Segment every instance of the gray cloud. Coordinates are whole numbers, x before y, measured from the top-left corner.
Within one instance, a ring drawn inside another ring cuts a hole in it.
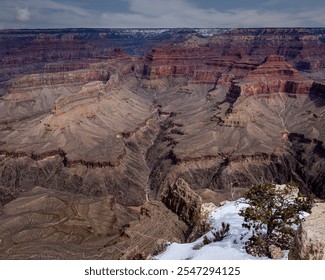
[[[16,11],[15,15],[15,19],[20,22],[26,22],[30,20],[31,18],[31,12],[27,9],[29,8],[17,8]]]
[[[325,8],[315,8],[311,7],[303,9],[292,7],[291,11],[283,10],[268,9],[266,5],[253,8],[248,7],[239,9],[234,8],[225,10],[220,10],[216,8],[204,8],[197,2],[186,0],[119,0],[128,5],[125,8],[125,12],[112,12],[107,4],[107,9],[85,8],[84,1],[67,0],[65,3],[57,0],[2,0],[2,8],[0,11],[0,28],[4,26],[8,28],[51,28],[74,27],[186,27],[299,27],[312,27],[325,25],[325,17],[324,19]],[[278,0],[269,0],[268,4],[273,4],[278,3]]]
[[[110,26],[119,27],[280,27],[315,26],[321,26],[325,24],[325,18],[320,15],[325,12],[325,8],[323,9],[308,10],[293,12],[281,12],[273,10],[263,9],[231,9],[224,11],[220,11],[214,8],[204,9],[197,7],[185,0],[124,0],[129,2],[131,13],[118,14],[114,13],[102,13],[102,23]]]

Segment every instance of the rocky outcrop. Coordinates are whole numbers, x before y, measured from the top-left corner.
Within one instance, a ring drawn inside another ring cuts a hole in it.
[[[240,85],[242,94],[247,95],[254,95],[276,93],[281,92],[291,94],[308,94],[313,82],[303,77],[299,72],[286,62],[284,57],[276,55],[271,55],[265,59],[264,63],[251,72],[239,83]]]
[[[154,255],[164,250],[169,242],[178,242],[182,243],[185,242],[185,237],[188,230],[188,226],[183,221],[179,220],[179,217],[165,206],[161,201],[153,201],[152,202],[148,202],[143,205],[140,210],[140,217],[138,221],[131,222],[122,232],[121,235],[123,239],[121,248],[123,248],[124,252],[120,259],[129,259],[150,258],[150,256]]]
[[[201,197],[192,190],[183,178],[178,178],[176,182],[171,186],[164,191],[161,195],[161,199],[164,204],[181,218],[185,223],[189,225],[194,225],[195,221],[201,210],[202,201]]]
[[[191,231],[190,235],[187,238],[187,242],[192,242],[196,240],[211,229],[211,225],[209,222],[209,216],[212,212],[218,208],[215,204],[211,203],[203,203],[201,206],[200,211],[195,218],[195,224]]]
[[[299,227],[296,234],[294,241],[289,253],[289,259],[302,260],[325,260],[325,203],[316,203],[312,209],[312,213],[302,223]]]
[[[280,259],[284,258],[284,252],[281,250],[282,249],[274,245],[270,245],[268,248],[268,252],[269,252],[271,258],[274,259]]]
[[[263,63],[254,70],[248,74],[248,78],[253,77],[259,77],[272,76],[270,75],[277,76],[284,76],[296,78],[301,78],[301,76],[298,71],[291,66],[291,65],[286,62],[284,57],[279,55],[270,55],[265,59]]]

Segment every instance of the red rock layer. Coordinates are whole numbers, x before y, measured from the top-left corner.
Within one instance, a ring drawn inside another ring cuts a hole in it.
[[[257,59],[261,62],[266,57],[273,54],[277,54],[285,57],[287,61],[288,61],[298,69],[315,70],[325,67],[325,48],[323,35],[317,29],[293,28],[280,29],[282,28],[244,29],[233,29],[226,33],[214,36],[209,45],[209,46],[219,50],[223,54],[238,52],[239,51]]]
[[[310,80],[306,79],[295,69],[291,65],[286,62],[284,57],[276,55],[271,55],[265,59],[264,63],[259,66],[254,70],[249,73],[246,78],[240,81],[239,83],[241,87],[241,92],[246,95],[267,94],[271,93],[282,92],[292,94],[308,94],[313,82]]]
[[[298,72],[291,65],[298,69],[307,70],[315,70],[325,68],[325,50],[322,36],[307,29],[235,29],[223,34],[217,34],[209,39],[199,39],[195,36],[189,36],[187,41],[183,44],[166,45],[161,48],[153,50],[145,59],[144,75],[151,78],[174,77],[185,77],[190,78],[192,83],[200,83],[215,84],[216,82],[227,85],[235,78],[244,78],[248,72],[254,70],[258,65],[262,63],[265,57],[269,57],[265,64],[257,69],[253,74],[267,74],[267,73],[287,76],[292,75],[296,80]],[[279,87],[283,89],[292,87],[292,91],[298,93],[305,93],[303,86],[299,83],[294,86],[284,84],[282,85],[276,85],[272,87]],[[278,56],[271,56],[275,54],[281,55],[290,62],[290,65]]]
[[[226,55],[220,55],[219,50],[203,46],[199,47],[191,48],[180,46],[172,48],[156,49],[146,56],[143,74],[153,79],[167,77],[182,77],[190,79],[190,82],[198,84],[215,84],[220,77],[231,70],[233,75],[237,73],[241,72],[241,76],[256,67],[256,63],[240,53],[230,53]]]

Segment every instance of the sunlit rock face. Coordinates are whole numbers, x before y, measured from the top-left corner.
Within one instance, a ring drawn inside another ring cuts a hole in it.
[[[311,215],[307,217],[305,221],[303,221],[296,234],[295,240],[289,253],[289,259],[308,260],[325,260],[325,242],[324,238],[325,234],[324,220],[325,218],[324,214],[325,210],[325,203],[317,203],[312,209]]]
[[[141,222],[139,207],[153,200],[157,204],[146,206],[151,211],[156,207],[168,219],[174,215],[184,217],[176,232],[169,232],[168,236],[175,235],[177,240],[184,240],[189,233],[187,227],[194,209],[184,207],[186,213],[179,213],[172,188],[180,177],[205,201],[219,202],[239,197],[247,187],[264,182],[285,183],[294,180],[305,194],[310,191],[320,197],[325,198],[325,128],[324,124],[325,86],[325,60],[324,29],[213,29],[209,30],[188,29],[131,30],[122,29],[71,29],[67,30],[14,30],[0,31],[0,198],[2,207],[38,186],[50,191],[60,191],[73,195],[82,195],[94,198],[110,197],[119,205],[132,208],[138,214],[127,216],[136,223]],[[124,259],[148,255],[155,247],[154,242],[143,252],[125,247],[128,252]],[[171,203],[167,206],[160,200]]]

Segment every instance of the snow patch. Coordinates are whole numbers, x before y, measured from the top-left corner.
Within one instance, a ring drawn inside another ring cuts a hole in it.
[[[212,231],[215,229],[221,229],[221,222],[229,223],[230,225],[229,235],[227,236],[221,241],[208,244],[199,249],[192,249],[194,248],[203,242],[203,236],[191,243],[180,244],[178,243],[172,243],[167,247],[166,251],[156,256],[155,259],[160,260],[183,260],[187,259],[196,260],[244,260],[269,259],[265,257],[260,258],[247,254],[244,248],[244,244],[250,236],[247,229],[242,228],[243,218],[238,214],[240,210],[245,208],[249,205],[241,201],[243,200],[236,200],[238,201],[229,202],[223,206],[211,212],[208,218],[211,224],[212,230],[206,234],[206,236],[212,238]]]

